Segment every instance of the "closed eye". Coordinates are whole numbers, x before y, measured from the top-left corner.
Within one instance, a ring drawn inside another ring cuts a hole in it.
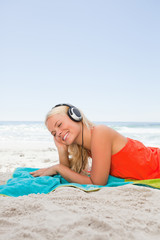
[[[55,138],[56,134],[57,133],[51,133],[53,137],[54,136]]]
[[[56,133],[52,131],[51,133],[55,138],[56,134]]]
[[[56,133],[52,133],[55,131],[52,131],[51,134],[55,137],[56,137]],[[63,124],[61,123],[57,126],[59,127]]]

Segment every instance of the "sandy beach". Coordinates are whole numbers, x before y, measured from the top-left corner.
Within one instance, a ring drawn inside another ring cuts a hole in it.
[[[100,0],[58,1],[48,0],[4,1],[0,0],[0,68],[0,189],[0,240],[160,240],[160,181],[153,181],[159,189],[132,184],[122,179],[116,181],[117,187],[102,187],[99,191],[97,186],[82,186],[90,189],[86,192],[77,187],[60,185],[66,182],[62,177],[79,182],[86,181],[90,183],[105,184],[109,171],[115,176],[145,178],[155,177],[160,165],[156,152],[152,149],[154,157],[139,144],[133,144],[106,128],[86,129],[92,127],[91,121],[94,125],[106,125],[128,138],[140,141],[147,147],[160,147],[160,29],[160,0],[122,0]],[[75,167],[80,172],[86,162],[86,156],[90,155],[87,174],[91,171],[92,157],[94,162],[90,179],[72,174],[63,166],[56,169],[62,176],[35,178],[29,172],[36,170],[22,168],[46,168],[59,163],[59,157],[55,144],[56,138],[59,150],[61,162],[66,165],[67,155],[63,150],[68,148],[61,148],[61,144],[71,145],[76,143],[83,147],[70,151],[69,155],[73,154],[73,166],[77,159],[81,164],[77,163]],[[57,114],[49,111],[60,105],[65,105],[67,108],[57,108]],[[9,195],[18,197],[2,196],[2,192]],[[16,168],[15,178],[11,179]],[[32,192],[39,193],[21,196]],[[64,152],[65,157],[61,156]]]
[[[95,240],[106,239],[113,239],[117,240],[132,239],[136,240],[141,239],[160,239],[160,191],[155,189],[131,185],[111,188],[104,188],[96,192],[85,193],[81,190],[70,187],[62,187],[48,194],[33,194],[17,198],[0,196],[0,239],[11,240],[32,239],[36,240],[65,239],[91,239]],[[1,147],[0,156],[1,162],[0,185],[4,184],[12,175],[13,169],[17,167],[46,167],[57,162],[58,158],[57,152],[52,143],[45,145],[43,142],[43,147],[32,142],[27,144],[15,142],[16,148],[13,143],[9,144],[4,143]]]
[[[8,197],[1,197],[0,214],[0,239],[10,239],[14,240],[27,239],[88,239],[138,239],[159,239],[160,235],[160,217],[159,190],[155,190],[143,187],[131,186],[133,185],[113,188],[106,188],[99,191],[98,192],[86,193],[80,190],[72,188],[60,188],[53,192],[46,195],[45,194],[37,195],[33,194],[26,196],[16,198]]]

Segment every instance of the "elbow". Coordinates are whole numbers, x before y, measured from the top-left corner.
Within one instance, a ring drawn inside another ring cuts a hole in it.
[[[100,185],[105,186],[107,185],[107,182],[105,183],[100,184]]]
[[[106,186],[108,181],[108,179],[104,181],[105,180],[94,180],[90,178],[91,182],[91,184],[95,185]]]
[[[103,183],[105,182],[98,182],[100,183],[96,183],[96,185],[105,186],[106,186],[107,182]]]
[[[94,185],[93,181],[92,180],[90,176],[89,179],[90,183],[88,183]]]

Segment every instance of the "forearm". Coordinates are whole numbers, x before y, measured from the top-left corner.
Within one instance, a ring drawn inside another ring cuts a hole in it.
[[[75,172],[68,167],[67,167],[62,164],[58,164],[57,166],[56,164],[56,172],[58,173],[65,179],[69,182],[72,182],[82,184],[93,184],[90,177],[86,176],[80,174]]]
[[[60,164],[65,165],[63,166],[69,167],[70,163],[69,165],[68,151],[68,148],[64,149],[58,149],[59,159]]]

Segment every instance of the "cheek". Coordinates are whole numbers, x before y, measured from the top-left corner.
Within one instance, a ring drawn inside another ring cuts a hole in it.
[[[54,137],[53,135],[53,138],[54,142],[59,142],[59,141],[58,137]]]
[[[54,137],[54,141],[56,141],[60,143],[60,138],[58,137]]]
[[[77,138],[81,132],[81,130],[80,126],[75,126],[74,131],[73,129],[73,134],[75,138]]]
[[[72,128],[70,128],[70,129],[72,133],[73,134],[77,134],[78,133],[78,129],[77,126],[72,126]]]

